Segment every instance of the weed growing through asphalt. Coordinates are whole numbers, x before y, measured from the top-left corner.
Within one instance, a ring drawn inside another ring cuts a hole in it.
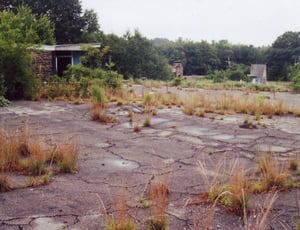
[[[120,189],[116,195],[117,196],[113,199],[117,202],[114,203],[115,208],[114,213],[110,214],[108,212],[102,200],[98,194],[96,194],[97,197],[100,203],[100,209],[105,218],[105,230],[134,230],[138,229],[133,219],[129,217],[129,215],[125,212],[127,211],[125,194],[123,189]]]
[[[92,120],[97,121],[104,123],[107,123],[114,122],[114,121],[111,117],[107,115],[107,100],[105,90],[101,87],[97,85],[92,85],[91,88],[91,114]]]
[[[160,179],[156,179],[149,184],[148,192],[149,202],[149,206],[150,216],[146,223],[147,227],[147,229],[152,230],[164,230],[168,229],[168,222],[166,212],[167,211],[168,197],[169,190],[168,185],[165,178],[158,178]]]
[[[151,117],[146,116],[143,122],[143,126],[146,127],[150,127],[151,125]]]
[[[221,161],[217,164],[213,173],[210,173],[205,164],[199,161],[198,166],[199,166],[200,174],[203,180],[206,187],[206,192],[205,196],[212,202],[215,202],[218,198],[218,203],[223,205],[232,211],[239,215],[243,214],[244,209],[248,210],[249,206],[249,196],[250,198],[249,189],[249,178],[247,177],[245,169],[239,165],[239,163],[236,159],[235,161],[231,162],[229,168],[231,169],[229,173],[225,174],[225,173],[221,171],[225,166],[225,162]]]
[[[79,151],[79,143],[74,139],[68,139],[61,143],[48,143],[40,138],[38,134],[32,132],[33,128],[26,124],[22,128],[14,131],[8,131],[0,128],[0,169],[6,176],[5,172],[16,172],[31,176],[30,177],[27,182],[27,186],[36,186],[50,183],[50,177],[52,173],[72,173],[77,171],[77,159]],[[3,178],[7,178],[2,176],[4,182]]]
[[[149,208],[149,201],[144,197],[144,193],[143,193],[139,195],[138,200],[138,205],[139,207],[144,209]]]
[[[258,94],[255,98],[253,95],[238,93],[225,93],[214,95],[208,93],[200,92],[187,92],[183,95],[176,93],[172,92],[163,96],[161,92],[154,97],[159,101],[155,103],[161,108],[165,105],[169,107],[176,106],[183,107],[183,112],[188,115],[197,115],[202,117],[204,113],[199,113],[199,109],[203,110],[207,113],[217,113],[223,115],[230,113],[242,113],[252,115],[256,115],[256,119],[259,121],[261,116],[264,115],[271,119],[275,115],[282,115],[288,112],[292,113],[296,115],[299,109],[293,108],[288,108],[282,100],[278,99],[270,99],[263,94]]]
[[[187,115],[194,115],[196,111],[197,107],[197,101],[198,101],[195,95],[191,95],[191,97],[185,98],[183,102],[184,106],[183,104],[183,112]]]
[[[73,173],[77,171],[77,165],[79,149],[79,145],[77,141],[75,140],[68,140],[70,141],[66,141],[58,146],[56,150],[57,151],[54,151],[51,157],[51,160],[52,164],[55,163],[57,167],[56,171],[59,173]]]
[[[288,170],[288,166],[285,164],[279,161],[278,157],[276,157],[272,151],[268,151],[267,153],[262,153],[258,160],[258,170],[261,174],[261,181],[263,189],[268,191],[275,188],[280,189],[284,189],[288,187],[289,185],[289,180],[291,176],[291,175]]]
[[[143,114],[144,112],[144,117],[143,126],[146,127],[150,127],[151,125],[151,121],[152,115],[156,114],[155,104],[154,101],[154,97],[152,93],[146,93],[144,97],[144,109]]]
[[[263,202],[255,205],[255,209],[252,212],[248,214],[244,211],[244,229],[247,230],[251,230],[256,229],[260,230],[267,229],[267,220],[270,213],[276,200],[278,199],[278,191],[271,191],[273,192],[267,194]]]
[[[133,113],[132,116],[132,121],[133,131],[136,132],[140,132],[141,128],[140,127],[140,114],[136,113]]]

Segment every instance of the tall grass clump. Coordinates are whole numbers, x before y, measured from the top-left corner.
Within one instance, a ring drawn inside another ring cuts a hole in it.
[[[114,212],[110,215],[106,209],[106,208],[102,200],[97,193],[97,196],[100,203],[100,209],[105,219],[105,230],[136,230],[137,228],[136,224],[133,219],[129,217],[129,215],[125,212],[127,212],[127,208],[125,194],[123,187],[121,190],[119,190],[115,197]]]
[[[3,129],[0,129],[0,171],[4,176],[6,172],[16,172],[31,176],[33,178],[29,184],[37,186],[36,185],[46,184],[49,182],[51,173],[74,173],[77,169],[77,161],[79,149],[79,145],[77,141],[73,140],[67,140],[64,142],[52,144],[39,138],[39,135],[31,133],[32,128],[26,124],[22,128],[15,131],[7,131]],[[1,175],[1,179],[3,182],[5,177]],[[40,177],[36,180],[34,177]]]
[[[244,211],[249,209],[249,200],[250,194],[249,183],[249,179],[244,168],[239,166],[239,162],[237,160],[230,162],[229,166],[231,169],[229,173],[225,173],[224,168],[226,167],[225,162],[221,161],[217,164],[213,172],[209,171],[203,162],[200,161],[198,162],[200,173],[206,187],[206,193],[203,195],[212,203],[216,202],[224,206],[231,211],[238,215],[242,215]]]
[[[258,160],[258,170],[261,174],[261,183],[263,190],[267,190],[267,191],[275,188],[281,190],[279,189],[284,189],[288,187],[289,185],[289,180],[291,176],[291,175],[288,170],[288,165],[281,162],[279,160],[271,151],[266,152],[268,153],[261,154],[261,155]]]
[[[183,112],[188,115],[194,115],[196,111],[198,103],[197,97],[194,95],[190,96],[192,97],[189,96],[184,99],[183,104]]]
[[[19,156],[20,143],[19,142],[18,137],[16,132],[8,132],[2,128],[0,128],[0,169],[3,171],[11,170],[16,168]]]
[[[77,165],[79,149],[79,145],[77,141],[73,140],[66,142],[59,145],[56,152],[53,154],[51,164],[55,163],[57,167],[57,172],[60,173],[74,173],[78,170]]]
[[[92,85],[91,88],[91,100],[92,106],[91,104],[92,119],[97,121],[101,121],[106,115],[107,111],[106,110],[106,97],[105,92],[103,88],[97,85]]]
[[[144,97],[144,114],[145,116],[143,124],[146,128],[147,127],[151,126],[151,118],[154,112],[155,112],[154,103],[154,98],[153,94],[149,93],[146,93]]]
[[[107,114],[107,100],[105,92],[105,90],[101,87],[97,85],[92,85],[91,88],[91,112],[92,120],[101,122],[105,123],[113,121],[112,120]]]
[[[147,229],[152,230],[164,230],[168,229],[168,222],[166,213],[167,209],[168,200],[167,197],[169,192],[167,183],[163,180],[157,180],[152,183],[149,184],[148,192],[149,200],[150,218],[146,221]]]

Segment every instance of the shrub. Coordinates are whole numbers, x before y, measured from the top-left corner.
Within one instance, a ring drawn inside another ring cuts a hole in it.
[[[68,65],[67,70],[64,71],[64,77],[69,80],[69,79],[74,78],[78,81],[83,77],[86,77],[91,78],[92,76],[92,70],[89,68],[82,65]]]
[[[227,78],[226,75],[225,71],[214,71],[212,75],[211,74],[211,78],[212,78],[214,83],[220,83],[226,81]]]
[[[10,105],[10,101],[5,98],[2,96],[0,96],[0,107],[6,107]]]
[[[172,86],[177,86],[181,85],[182,79],[177,77],[173,79],[172,82]]]
[[[23,7],[18,7],[15,12],[11,11],[0,11],[0,70],[2,81],[0,88],[3,92],[3,78],[4,76],[6,92],[4,96],[2,91],[0,95],[10,99],[21,99],[25,98],[34,99],[39,86],[38,80],[32,72],[31,63],[33,59],[29,48],[34,44],[50,44],[54,43],[54,39],[53,35],[54,29],[49,18],[43,15],[39,16],[34,15],[29,8]]]
[[[118,72],[110,71],[106,71],[104,77],[104,82],[105,86],[107,86],[108,87],[117,90],[115,89],[120,89],[122,86],[122,82],[123,76],[117,73]]]

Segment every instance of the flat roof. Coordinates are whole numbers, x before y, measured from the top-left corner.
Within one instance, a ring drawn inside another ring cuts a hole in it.
[[[99,48],[101,47],[101,44],[99,43],[83,43],[81,44],[68,44],[50,45],[39,45],[32,47],[35,49],[47,51],[81,51],[88,47]]]

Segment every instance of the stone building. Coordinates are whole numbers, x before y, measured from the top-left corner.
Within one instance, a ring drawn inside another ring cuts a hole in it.
[[[64,71],[66,70],[68,65],[76,65],[81,63],[80,58],[84,54],[86,47],[100,48],[100,43],[90,43],[88,44],[75,44],[53,45],[42,45],[32,49],[32,67],[33,71],[38,77],[42,79],[49,76],[54,75],[62,76]]]
[[[181,62],[179,61],[175,61],[173,64],[173,72],[176,77],[183,77],[183,66]]]

